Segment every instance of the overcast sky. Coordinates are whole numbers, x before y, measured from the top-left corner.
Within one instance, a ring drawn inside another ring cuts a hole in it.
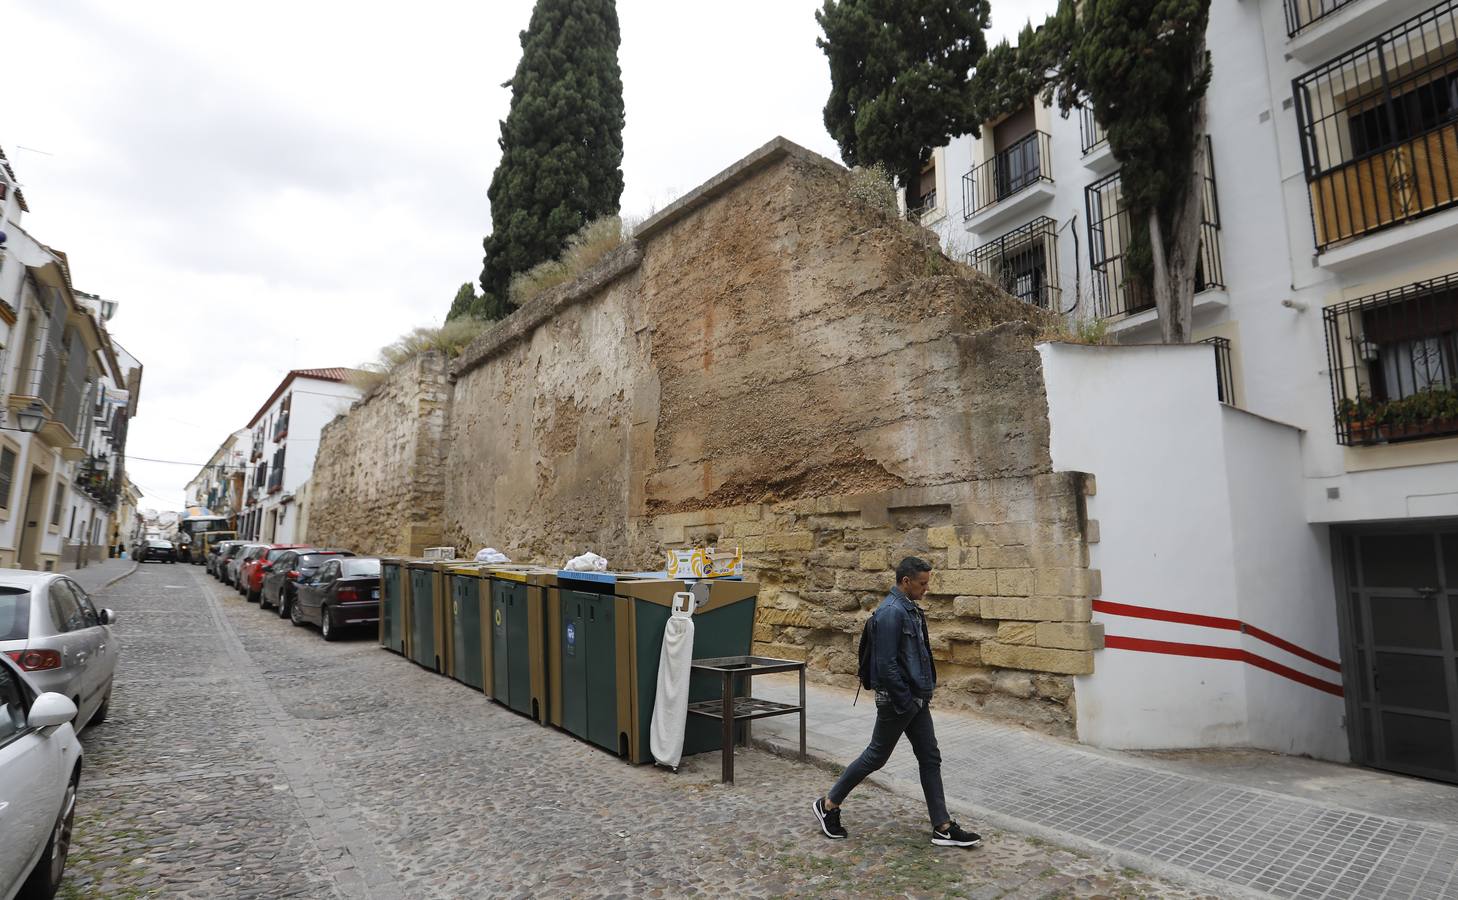
[[[496,142],[510,93],[500,86],[514,72],[532,0],[417,0],[411,4],[262,0],[240,5],[176,0],[0,0],[5,22],[7,86],[0,136],[32,208],[22,223],[38,240],[68,252],[77,288],[120,302],[111,333],[145,364],[139,414],[128,435],[128,471],[152,509],[178,509],[185,485],[229,433],[244,426],[290,368],[352,366],[372,359],[378,348],[415,326],[440,323],[459,284],[477,279],[490,218],[486,190],[500,154]],[[838,160],[820,116],[829,85],[826,60],[816,47],[815,0],[619,0],[626,116],[623,214],[639,216],[664,205],[777,134]],[[1003,0],[995,5],[993,36],[1013,35],[1030,16],[1042,20],[1054,0]],[[180,466],[142,461],[138,456],[187,462]]]

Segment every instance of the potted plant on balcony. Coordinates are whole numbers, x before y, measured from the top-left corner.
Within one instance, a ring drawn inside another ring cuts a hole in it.
[[[1341,401],[1341,419],[1345,427],[1348,444],[1356,444],[1369,443],[1377,439],[1377,418],[1379,410],[1370,396],[1360,395],[1355,398],[1346,398]]]

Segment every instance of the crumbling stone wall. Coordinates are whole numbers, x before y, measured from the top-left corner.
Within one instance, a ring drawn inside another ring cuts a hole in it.
[[[855,669],[854,641],[864,617],[892,585],[891,567],[907,552],[925,556],[936,566],[928,605],[944,698],[1066,734],[1072,729],[1073,675],[1090,672],[1101,634],[1088,620],[1099,577],[1087,568],[1087,542],[1097,529],[1081,512],[1092,479],[1050,472],[1046,399],[1034,339],[1045,315],[942,256],[933,235],[851,200],[845,169],[783,141],[776,140],[649,220],[632,241],[580,279],[537,298],[477,340],[451,367],[450,409],[443,437],[443,542],[469,550],[495,545],[516,560],[557,564],[591,548],[619,570],[659,568],[664,548],[714,542],[744,548],[749,574],[763,584],[755,638],[757,651],[808,660],[814,677],[849,682]],[[325,439],[339,499],[315,496],[315,523],[330,515],[325,506],[411,470],[385,443],[393,420],[418,429],[423,419],[408,401],[382,391],[350,413],[373,424],[332,426]],[[363,515],[385,517],[406,507],[397,499]],[[357,515],[349,533],[375,536]]]
[[[447,362],[439,353],[427,353],[400,367],[349,410],[324,427],[310,484],[309,541],[314,544],[347,547],[360,553],[419,555],[425,547],[440,544],[446,472],[441,449],[448,397]]]

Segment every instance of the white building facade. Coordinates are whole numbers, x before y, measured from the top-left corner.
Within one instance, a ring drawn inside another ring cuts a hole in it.
[[[1193,347],[1043,347],[1056,466],[1095,474],[1093,563],[1103,575],[1094,615],[1109,635],[1092,675],[1079,678],[1079,734],[1090,743],[1123,747],[1262,746],[1458,782],[1458,4],[1385,0],[1264,0],[1213,4],[1208,38],[1214,69],[1209,95],[1200,266]],[[1091,118],[1077,110],[1068,118],[1033,101],[1024,110],[937,151],[919,189],[922,223],[937,230],[947,246],[1023,299],[1080,320],[1102,320],[1121,346],[1158,341],[1153,302],[1125,284],[1123,264],[1130,224],[1119,203],[1119,167]]]
[[[291,370],[247,425],[247,472],[239,514],[239,537],[273,543],[296,543],[301,537],[297,504],[299,491],[311,476],[322,428],[361,397],[361,390],[349,381],[353,370],[341,368]]]
[[[29,209],[11,167],[0,152],[0,207],[4,240],[0,242],[0,389],[5,395],[5,421],[0,426],[0,566],[52,570],[104,558],[116,545],[118,510],[125,480],[125,448],[128,422],[136,415],[142,365],[115,345],[105,327],[117,304],[73,288],[68,258],[33,238],[21,225],[21,215]]]

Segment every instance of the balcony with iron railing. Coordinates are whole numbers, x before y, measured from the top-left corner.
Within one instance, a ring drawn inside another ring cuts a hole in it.
[[[1371,445],[1458,434],[1458,272],[1438,278],[1328,307],[1324,312],[1337,441],[1344,445]]]
[[[270,473],[267,483],[267,493],[272,494],[277,493],[282,490],[284,471],[282,467],[277,467]]]
[[[1080,142],[1084,167],[1096,173],[1105,174],[1114,170],[1119,165],[1112,152],[1104,126],[1097,120],[1091,107],[1085,103],[1078,108],[1079,118]]]
[[[1031,222],[979,246],[968,254],[967,263],[1001,285],[1004,290],[1027,303],[1046,310],[1060,309],[1056,244],[1057,224],[1049,217],[1039,217]]]
[[[277,442],[283,440],[287,437],[288,431],[289,415],[289,411],[282,411],[274,426],[272,434],[272,441]]]
[[[1293,88],[1315,246],[1323,254],[1347,242],[1458,206],[1458,0],[1448,0],[1293,80]]]
[[[1345,8],[1357,0],[1284,0],[1283,4],[1287,28],[1288,37],[1294,37],[1300,32]]]
[[[1086,187],[1085,193],[1089,240],[1090,270],[1094,312],[1101,319],[1120,319],[1155,309],[1155,298],[1129,268],[1129,254],[1136,241],[1147,241],[1147,225],[1141,221],[1135,221],[1123,203],[1122,172],[1116,172]],[[1214,175],[1213,151],[1208,138],[1199,162],[1202,172],[1201,216],[1195,290],[1197,294],[1225,287],[1221,257],[1219,204]]]
[[[1032,208],[1051,199],[1054,193],[1051,160],[1051,137],[1044,132],[1035,131],[998,152],[990,159],[973,168],[962,178],[964,215],[969,230],[979,231],[1026,217]]]

